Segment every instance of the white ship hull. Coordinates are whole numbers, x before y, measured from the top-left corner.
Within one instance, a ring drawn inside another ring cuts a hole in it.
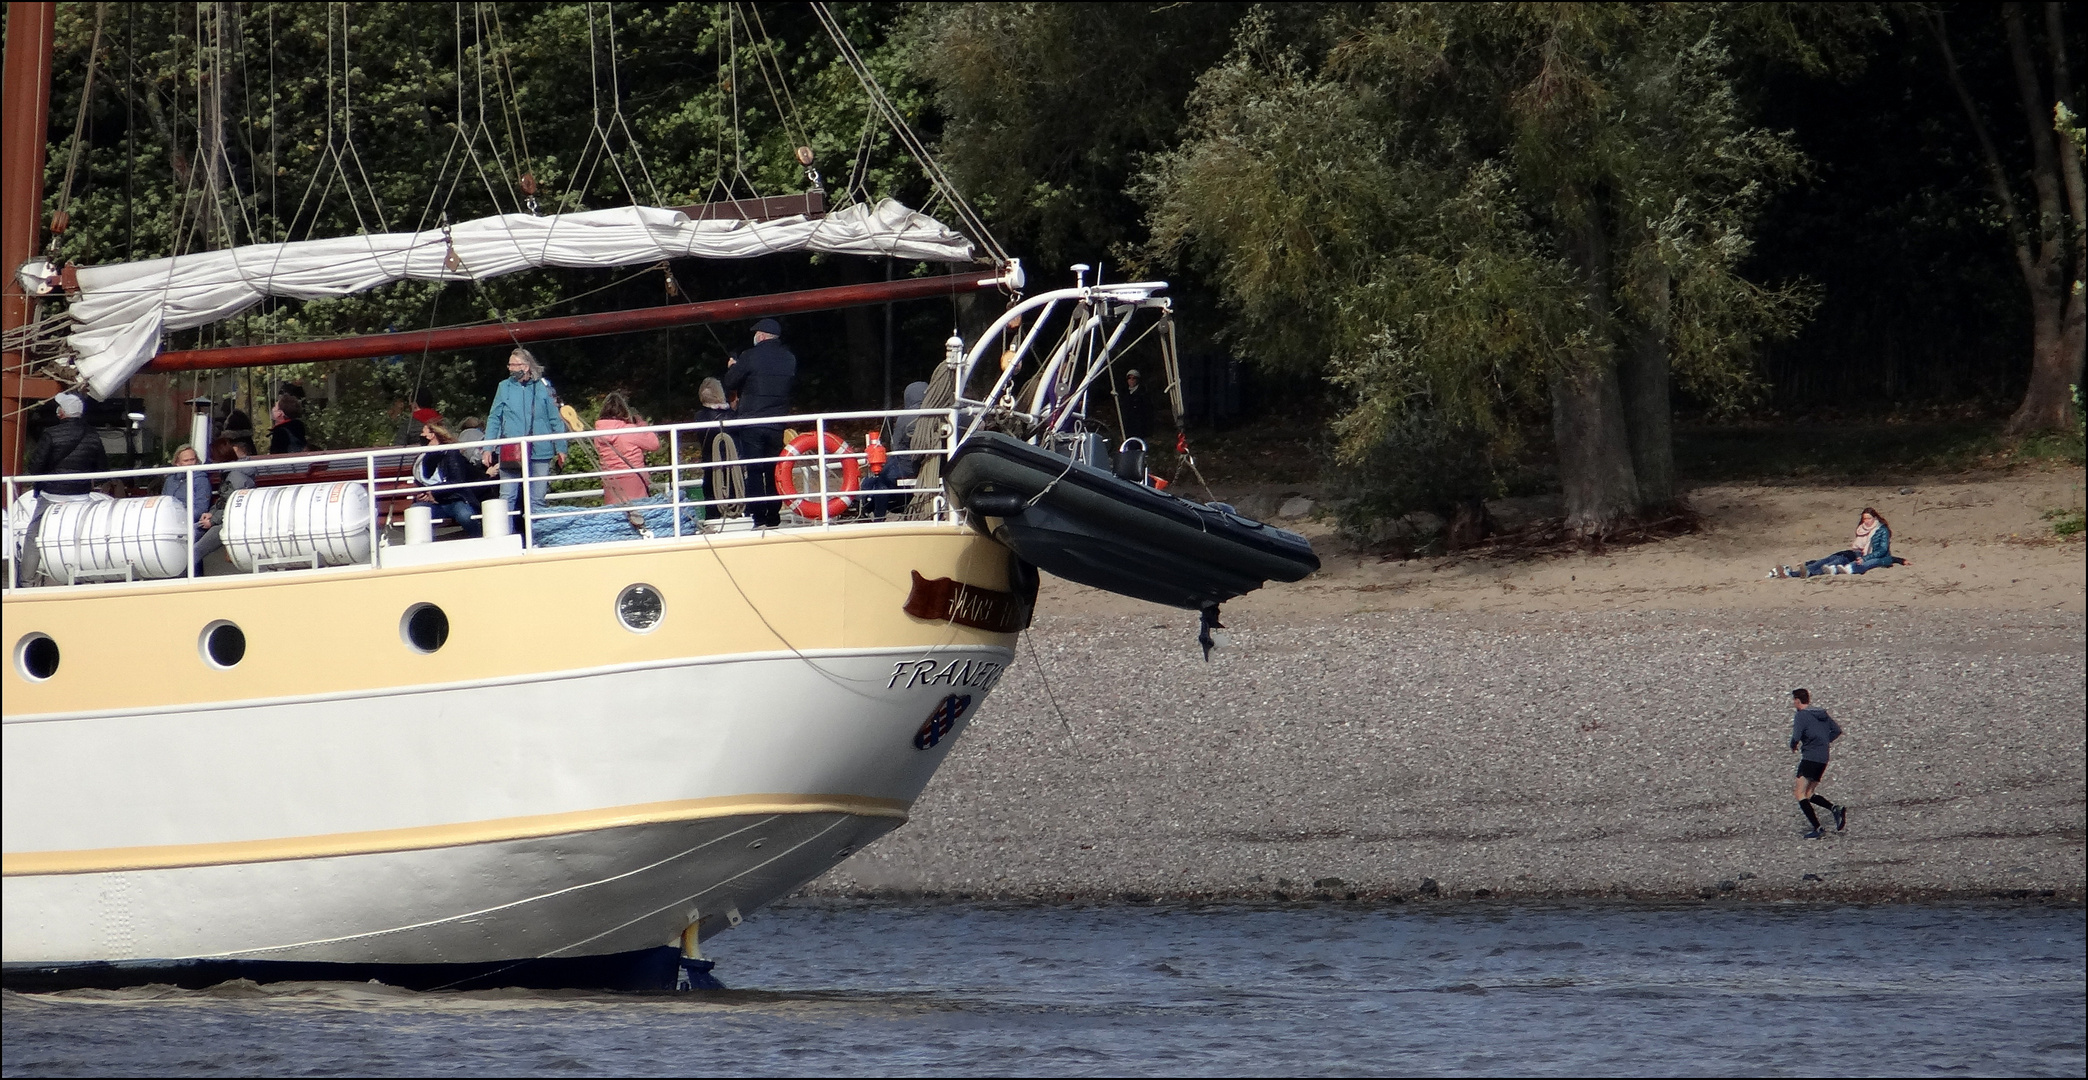
[[[558,635],[500,634],[501,612],[480,620],[497,639],[478,648],[453,640],[449,670],[495,669],[478,678],[380,685],[241,699],[116,708],[125,691],[80,689],[105,707],[17,712],[12,688],[5,731],[4,959],[11,976],[95,965],[488,965],[597,958],[694,944],[803,884],[898,824],[1010,661],[1012,637],[904,616],[902,579],[916,569],[1003,587],[1006,552],[966,531],[912,528],[789,542],[800,571],[769,590],[831,587],[829,606],[740,598],[778,614],[721,628],[744,613],[724,601],[691,612],[688,597],[721,594],[708,577],[735,560],[667,548],[538,557],[526,606],[592,589],[604,604],[627,579],[655,582],[669,595],[670,617],[648,635],[585,622]],[[361,575],[355,609],[392,623],[407,600],[455,588],[497,608],[470,578],[508,564]],[[287,595],[324,604],[314,581],[246,582],[279,595],[245,597],[199,586],[170,640],[195,668],[195,628],[253,601],[252,626]],[[77,596],[63,610],[10,603],[9,636],[81,615]],[[699,639],[792,646],[695,655]],[[112,589],[103,599],[112,613],[152,591]],[[778,554],[775,539],[742,542],[744,559]],[[207,696],[176,679],[159,696]]]

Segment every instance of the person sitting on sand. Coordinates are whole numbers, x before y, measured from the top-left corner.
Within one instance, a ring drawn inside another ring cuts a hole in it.
[[[1769,576],[1773,578],[1808,578],[1812,576],[1839,574],[1863,574],[1869,570],[1892,565],[1904,565],[1907,561],[1890,555],[1890,527],[1874,508],[1866,507],[1862,510],[1850,547],[1798,567],[1780,566],[1773,569]]]

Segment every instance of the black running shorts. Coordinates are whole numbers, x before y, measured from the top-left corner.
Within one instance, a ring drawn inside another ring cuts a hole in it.
[[[1822,779],[1827,762],[1821,761],[1801,760],[1798,764],[1796,774],[1797,776],[1817,783]]]

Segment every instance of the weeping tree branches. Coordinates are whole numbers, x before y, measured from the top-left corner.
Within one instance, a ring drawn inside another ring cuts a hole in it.
[[[1716,7],[1604,5],[1529,7],[1402,4],[1335,10],[1307,35],[1260,15],[1244,22],[1232,54],[1198,80],[1185,140],[1152,160],[1139,189],[1150,207],[1151,254],[1208,272],[1232,307],[1238,339],[1268,368],[1330,377],[1352,401],[1339,423],[1342,458],[1358,463],[1415,416],[1507,441],[1520,414],[1549,414],[1572,527],[1594,537],[1673,500],[1672,448],[1667,426],[1671,380],[1717,403],[1738,404],[1754,392],[1747,352],[1763,337],[1793,331],[1810,307],[1804,289],[1750,282],[1739,273],[1763,198],[1801,169],[1787,137],[1749,124],[1734,86],[1733,32]]]

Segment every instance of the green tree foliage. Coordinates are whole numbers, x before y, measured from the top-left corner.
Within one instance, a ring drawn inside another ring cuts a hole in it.
[[[1739,273],[1750,248],[1749,227],[1765,196],[1800,170],[1787,138],[1749,124],[1734,82],[1734,28],[1717,5],[1530,6],[1402,4],[1329,11],[1318,35],[1285,35],[1267,18],[1248,20],[1231,55],[1198,80],[1187,138],[1154,161],[1144,180],[1155,255],[1209,273],[1232,306],[1239,340],[1260,364],[1333,378],[1351,405],[1339,422],[1341,456],[1356,463],[1415,415],[1508,438],[1517,414],[1550,410],[1571,517],[1582,531],[1597,535],[1672,496],[1672,453],[1667,428],[1669,374],[1705,399],[1736,406],[1755,392],[1745,356],[1763,336],[1789,332],[1808,307],[1801,289],[1762,286]]]
[[[1200,74],[1226,54],[1234,25],[1248,7],[1241,4],[969,3],[914,5],[901,29],[919,78],[933,81],[936,104],[945,118],[940,158],[1005,239],[1045,273],[1056,273],[1072,262],[1128,257],[1142,238],[1141,209],[1129,190],[1143,155],[1171,146],[1185,121],[1188,96]]]

